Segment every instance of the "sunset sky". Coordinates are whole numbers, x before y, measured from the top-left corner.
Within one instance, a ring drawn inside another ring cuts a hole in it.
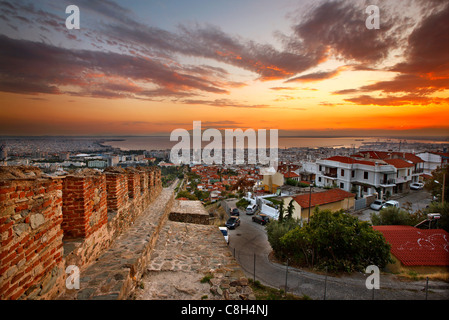
[[[449,136],[449,1],[427,0],[379,1],[241,0],[151,0],[115,1],[111,0],[27,1],[0,1],[0,135],[152,135],[170,132],[177,128],[192,129],[192,121],[202,121],[203,128],[280,129],[280,135],[318,135],[375,136],[390,135]],[[66,28],[66,7],[72,4],[80,7],[80,30]],[[367,29],[364,21],[369,17],[365,10],[368,5],[378,5],[380,9],[380,29]]]

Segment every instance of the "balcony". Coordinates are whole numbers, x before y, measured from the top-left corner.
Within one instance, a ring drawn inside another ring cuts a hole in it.
[[[396,179],[392,178],[388,179],[383,179],[380,181],[380,185],[383,187],[395,186],[396,184]]]
[[[336,179],[337,177],[337,173],[329,172],[325,172],[321,173],[324,174],[322,175],[328,178]]]

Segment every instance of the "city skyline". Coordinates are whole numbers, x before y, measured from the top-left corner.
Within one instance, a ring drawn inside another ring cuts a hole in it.
[[[437,1],[278,1],[151,1],[27,1],[4,1],[0,3],[0,37],[2,41],[0,77],[0,135],[26,136],[37,135],[151,135],[166,134],[177,128],[191,129],[193,121],[201,120],[204,128],[231,128],[280,129],[280,136],[321,136],[325,135],[368,136],[449,136],[449,3]],[[80,11],[80,30],[66,28],[66,6],[77,5]],[[369,15],[364,11],[369,4],[380,7],[380,29],[368,29],[365,24]]]

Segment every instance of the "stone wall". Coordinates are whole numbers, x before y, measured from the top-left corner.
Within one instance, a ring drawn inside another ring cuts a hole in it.
[[[131,170],[106,169],[103,174],[93,170],[84,170],[72,175],[57,178],[45,177],[38,169],[31,167],[0,167],[0,233],[1,237],[0,260],[0,299],[51,299],[65,290],[65,268],[69,265],[75,265],[82,270],[99,256],[145,209],[157,196],[162,190],[160,170],[152,167],[139,168]]]
[[[188,223],[200,224],[207,225],[209,224],[209,214],[204,207],[200,201],[194,201],[176,200],[174,205],[170,213],[169,218],[172,221]]]
[[[20,178],[11,180],[0,180],[0,231],[1,237],[0,260],[0,299],[11,299],[28,298],[45,299],[54,295],[63,282],[64,269],[62,240],[63,236],[63,230],[61,226],[63,220],[62,209],[62,179],[45,178],[35,175],[28,178],[24,176]]]

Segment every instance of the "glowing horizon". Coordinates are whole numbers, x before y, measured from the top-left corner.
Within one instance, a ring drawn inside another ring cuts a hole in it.
[[[441,2],[425,4],[415,0],[411,5],[372,1],[382,9],[380,30],[367,30],[362,1],[323,1],[316,3],[306,0],[293,5],[288,0],[276,2],[261,1],[255,10],[252,1],[210,4],[199,0],[190,2],[168,1],[166,5],[115,1],[73,1],[81,10],[81,30],[70,30],[65,27],[67,1],[22,1],[1,2],[0,35],[4,48],[1,52],[0,85],[0,135],[111,135],[159,135],[180,128],[190,129],[193,121],[201,120],[206,126],[219,129],[230,128],[278,129],[288,135],[352,134],[356,136],[379,136],[388,135],[449,137],[449,4]]]

